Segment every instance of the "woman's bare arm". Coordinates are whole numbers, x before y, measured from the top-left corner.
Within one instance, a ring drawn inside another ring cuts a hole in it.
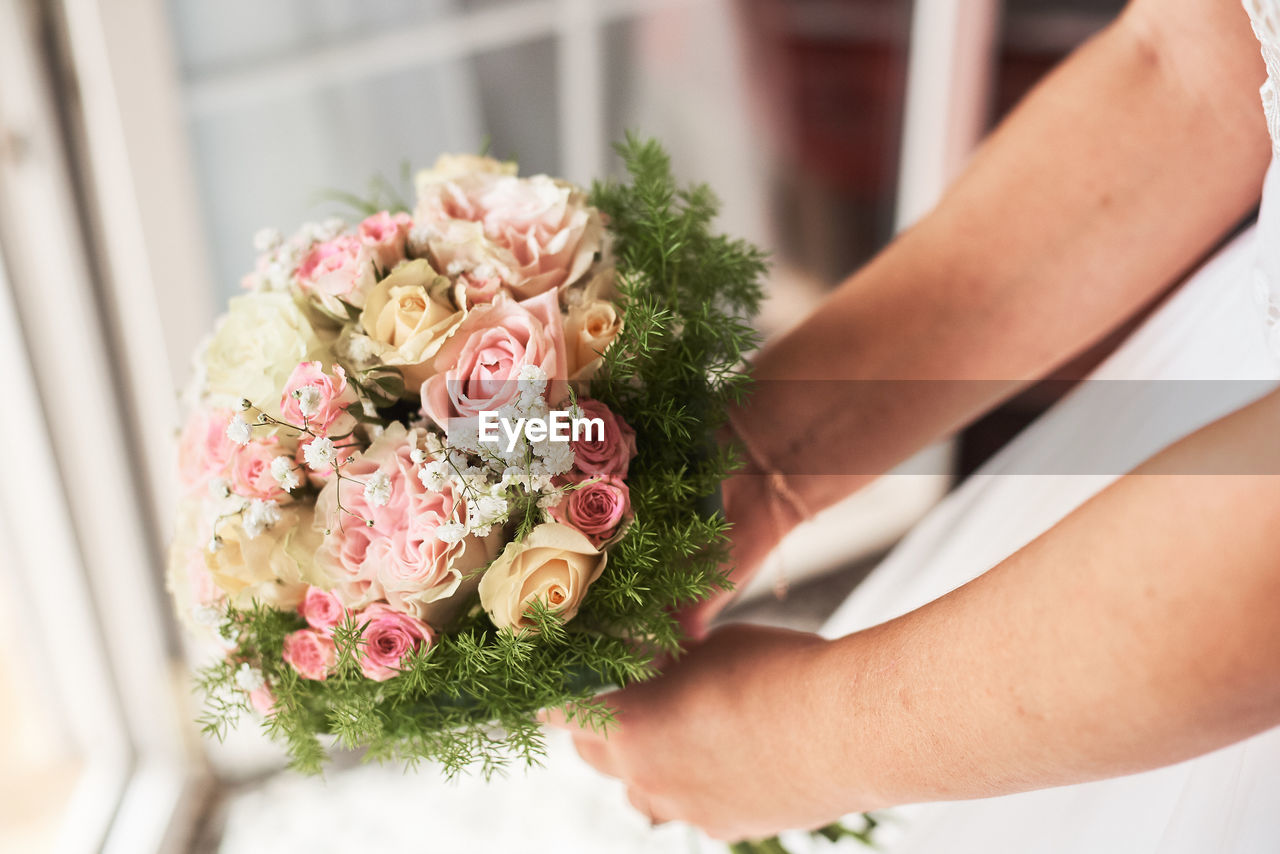
[[[841,286],[804,324],[767,348],[754,366],[760,389],[734,420],[772,469],[791,474],[788,482],[811,512],[827,506],[1096,342],[1188,271],[1256,203],[1270,148],[1257,89],[1265,73],[1246,15],[1232,0],[1137,0],[1115,23],[1077,52],[1032,93],[986,142],[936,209]],[[748,474],[726,484],[726,506],[739,531],[735,558],[740,570],[750,573],[781,534],[764,480]],[[992,380],[911,385],[878,380]],[[833,380],[816,393],[808,379]]]
[[[1280,392],[1276,392],[1168,449],[1085,504],[1051,530],[983,576],[920,609],[870,629],[828,643],[812,635],[744,626],[723,628],[657,679],[611,696],[621,727],[606,739],[584,731],[578,749],[597,767],[626,781],[636,804],[657,817],[690,820],[725,838],[766,835],[785,827],[816,826],[844,813],[905,803],[985,797],[1126,774],[1194,757],[1280,723],[1280,591]]]

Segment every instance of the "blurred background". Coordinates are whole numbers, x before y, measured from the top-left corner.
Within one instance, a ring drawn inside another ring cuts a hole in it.
[[[426,166],[442,151],[489,151],[519,160],[523,173],[549,172],[584,183],[620,173],[609,144],[629,129],[661,138],[684,177],[711,183],[724,202],[721,227],[770,248],[776,260],[761,326],[770,334],[786,329],[933,202],[982,136],[1046,71],[1118,13],[1117,0],[199,0],[0,0],[0,391],[8,416],[0,422],[7,471],[0,478],[0,851],[220,851],[367,850],[372,839],[350,813],[388,811],[450,829],[452,846],[518,844],[530,851],[623,850],[691,850],[699,841],[677,828],[654,834],[627,813],[619,793],[588,776],[574,777],[588,803],[571,812],[548,800],[555,822],[499,828],[430,775],[340,764],[324,781],[298,781],[250,726],[222,746],[195,733],[186,650],[170,619],[160,569],[170,521],[172,449],[156,441],[173,433],[191,352],[253,261],[253,232],[268,224],[285,230],[335,211],[323,190],[364,191],[375,174],[400,187],[406,165]],[[789,542],[737,615],[806,628],[815,627],[881,554],[950,487],[1049,402],[1035,389],[818,520],[822,552]],[[529,797],[519,775],[487,797]],[[782,571],[792,591],[782,603],[766,595]],[[407,850],[390,835],[373,841],[391,850]]]

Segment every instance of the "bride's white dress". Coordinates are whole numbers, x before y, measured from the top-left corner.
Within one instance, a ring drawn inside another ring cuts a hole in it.
[[[1121,396],[1112,383],[1088,383],[1054,407],[932,511],[832,616],[823,632],[832,638],[878,623],[923,604],[976,577],[1030,541],[1115,479],[1116,474],[1076,475],[1022,474],[1031,471],[1067,471],[1103,444],[1131,467],[1166,445],[1266,392],[1280,375],[1280,110],[1280,5],[1273,0],[1245,0],[1268,65],[1269,78],[1262,92],[1275,149],[1258,223],[1226,246],[1167,301],[1092,375],[1095,380],[1128,380]],[[1004,854],[1103,854],[1241,852],[1280,852],[1280,728],[1214,753],[1167,768],[1123,778],[979,801],[924,805],[900,809],[883,837],[889,854]],[[1182,405],[1162,380],[1252,380],[1209,384],[1213,393],[1195,395],[1195,405]],[[1098,420],[1099,401],[1109,417]]]

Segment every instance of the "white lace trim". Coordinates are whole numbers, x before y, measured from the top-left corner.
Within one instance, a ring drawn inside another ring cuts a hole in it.
[[[1261,46],[1261,53],[1267,68],[1267,79],[1259,89],[1273,149],[1273,156],[1280,162],[1280,4],[1275,0],[1244,0],[1243,4],[1250,18],[1253,30]],[[1278,251],[1268,234],[1261,232],[1258,247],[1259,256],[1255,261],[1253,284],[1254,298],[1265,318],[1267,343],[1273,355],[1280,359],[1280,281],[1274,261],[1270,254]],[[1264,193],[1264,211],[1260,219],[1260,228],[1274,229],[1275,216],[1267,209],[1280,203],[1280,198],[1266,198],[1269,193]],[[1271,197],[1276,193],[1275,182],[1269,178],[1268,183]]]
[[[1244,5],[1250,17],[1253,29],[1261,45],[1261,52],[1267,68],[1268,78],[1261,88],[1262,100],[1274,151],[1280,157],[1280,92],[1277,81],[1280,81],[1280,10],[1274,0],[1245,0]]]

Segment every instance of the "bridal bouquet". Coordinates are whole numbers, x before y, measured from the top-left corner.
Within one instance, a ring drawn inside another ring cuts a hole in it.
[[[200,351],[179,455],[183,489],[168,579],[183,621],[220,643],[223,651],[201,674],[206,730],[218,735],[252,706],[302,770],[319,770],[329,744],[365,749],[370,758],[439,762],[448,774],[474,765],[487,774],[513,760],[536,761],[544,745],[534,713],[559,706],[593,726],[607,727],[610,712],[594,698],[604,688],[650,677],[655,656],[678,653],[681,637],[673,611],[725,585],[726,523],[709,500],[735,461],[709,439],[747,381],[741,357],[757,340],[749,321],[759,302],[763,255],[750,245],[712,233],[715,202],[706,187],[677,187],[660,146],[631,139],[619,147],[631,180],[596,184],[590,192],[545,175],[519,177],[515,165],[479,156],[447,156],[416,176],[416,204],[381,204],[358,221],[309,224],[291,236],[261,232],[258,263]]]

